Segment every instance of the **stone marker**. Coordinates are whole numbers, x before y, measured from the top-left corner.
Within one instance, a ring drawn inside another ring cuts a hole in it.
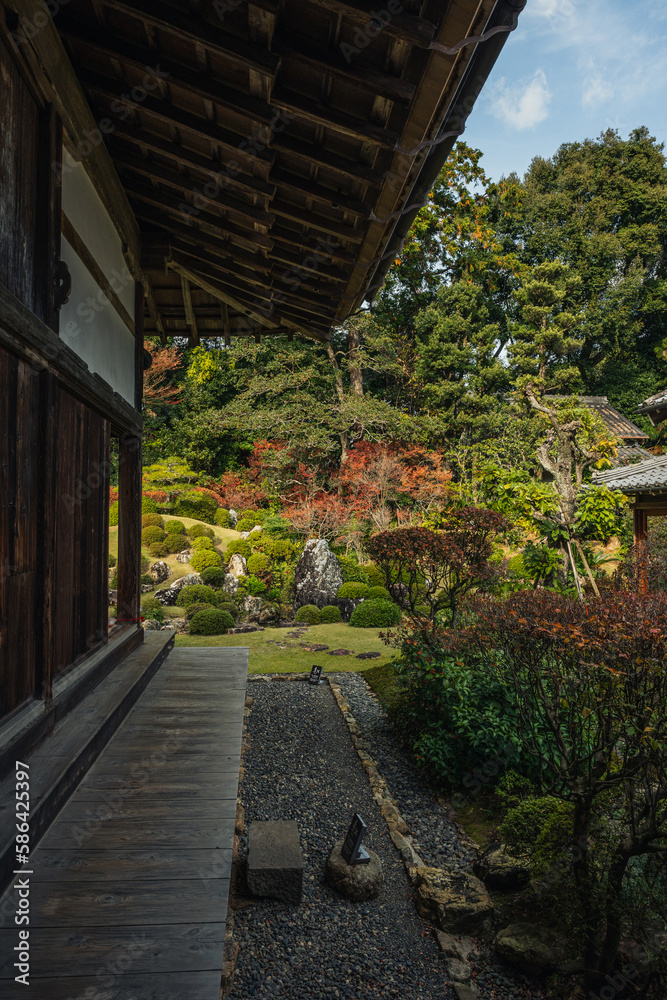
[[[344,861],[351,866],[369,863],[370,856],[362,844],[363,837],[366,832],[367,827],[363,820],[358,813],[355,813],[343,843],[341,850],[341,855]]]
[[[297,906],[301,901],[302,895],[304,865],[299,840],[298,828],[295,821],[254,821],[249,826],[248,834],[249,848],[247,875],[248,886],[252,894],[263,897],[271,897]]]
[[[322,683],[322,677],[321,677],[323,669],[322,665],[312,665],[311,672],[309,678],[309,683],[314,685],[318,685]]]
[[[334,846],[328,857],[326,865],[326,880],[329,886],[348,899],[354,902],[362,902],[377,898],[381,891],[383,883],[383,876],[381,862],[377,854],[372,851],[368,852],[369,858],[367,864],[355,865],[350,865],[346,862],[341,853],[344,841],[339,841]]]

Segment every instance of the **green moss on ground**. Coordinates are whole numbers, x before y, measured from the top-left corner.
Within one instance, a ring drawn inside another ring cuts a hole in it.
[[[382,705],[385,709],[389,708],[396,702],[398,694],[397,680],[395,670],[390,663],[386,663],[378,662],[365,671],[364,676],[370,687],[377,695]]]

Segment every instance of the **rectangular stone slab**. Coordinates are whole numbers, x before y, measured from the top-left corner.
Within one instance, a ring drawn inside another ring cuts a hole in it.
[[[250,891],[257,896],[275,898],[284,902],[297,905],[301,902],[302,896],[304,866],[296,821],[254,821],[249,826],[249,850],[247,880]]]

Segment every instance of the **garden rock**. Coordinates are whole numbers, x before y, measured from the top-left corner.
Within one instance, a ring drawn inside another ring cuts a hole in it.
[[[251,622],[258,621],[261,612],[264,606],[264,601],[260,597],[248,595],[244,599],[241,606],[241,609],[247,620]]]
[[[239,585],[239,580],[233,573],[226,573],[225,575],[222,589],[233,596],[237,592]]]
[[[234,510],[230,508],[229,511],[230,518],[232,527],[236,527],[235,526],[238,520],[238,513]]]
[[[284,902],[297,905],[301,902],[304,867],[296,821],[255,821],[250,824],[248,836],[249,851],[248,856],[247,879],[249,889],[256,896],[275,898]]]
[[[356,654],[356,658],[361,659],[369,659],[380,658],[382,654],[379,652],[374,652],[370,651],[368,652],[363,652],[359,654]]]
[[[229,573],[233,575],[234,577],[239,578],[247,575],[247,563],[245,557],[239,554],[233,554],[229,561]]]
[[[383,873],[380,859],[376,853],[369,850],[370,862],[366,864],[356,865],[348,865],[341,855],[342,841],[338,841],[334,845],[327,859],[325,875],[327,883],[336,891],[346,898],[354,902],[362,902],[375,899],[379,896],[383,885]]]
[[[339,608],[343,621],[348,621],[356,607],[361,603],[363,599],[357,599],[337,598],[331,603]]]
[[[306,544],[297,564],[295,572],[295,609],[308,604],[313,604],[320,608],[328,604],[334,603],[337,591],[343,582],[341,569],[337,559],[324,539],[311,539]]]
[[[248,533],[248,537],[254,533],[261,533],[263,529],[261,525],[255,525]]]
[[[152,591],[153,589],[153,585],[151,584],[142,584],[141,587],[141,593],[148,593]]]
[[[335,656],[342,656],[355,655],[354,651],[346,649],[340,648],[341,649],[328,650],[326,655]]]
[[[553,973],[566,958],[567,950],[565,941],[553,930],[530,923],[515,923],[501,930],[496,937],[494,945],[496,951],[503,959],[529,973],[538,976],[545,976]]]
[[[247,624],[239,626],[227,630],[227,634],[242,634],[261,631],[264,631],[264,628],[258,625],[254,624]]]
[[[202,579],[200,574],[195,572],[186,575],[175,581],[170,588],[156,591],[154,595],[156,599],[165,606],[176,605],[176,600],[181,590],[184,586],[196,584],[202,584]]]
[[[504,845],[496,843],[491,845],[473,865],[473,872],[490,888],[502,891],[514,891],[526,885],[530,880],[530,865],[527,859],[515,857],[508,854]]]
[[[454,933],[477,933],[488,929],[494,908],[493,903],[483,883],[473,875],[459,871],[448,871],[438,868],[423,866],[417,870],[417,909],[424,918],[429,920],[442,930]]]
[[[153,580],[158,584],[162,583],[167,580],[170,574],[170,569],[167,563],[163,561],[158,561],[149,566],[149,572]]]
[[[279,610],[270,604],[266,604],[259,612],[258,619],[259,624],[264,625],[273,624],[279,620]]]
[[[176,562],[183,564],[189,562],[192,555],[192,550],[188,549],[182,551],[176,555]]]

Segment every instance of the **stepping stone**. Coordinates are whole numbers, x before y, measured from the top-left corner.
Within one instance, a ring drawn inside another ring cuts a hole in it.
[[[379,652],[374,652],[370,651],[368,652],[363,652],[359,654],[356,654],[356,658],[363,659],[369,659],[380,658],[382,654]]]
[[[299,643],[300,647],[306,651],[314,652],[325,651],[330,648],[326,645],[322,644],[308,643]]]
[[[248,826],[249,849],[247,879],[249,889],[255,896],[270,897],[294,905],[300,904],[302,896],[304,865],[300,846],[298,829],[295,821],[254,821]]]
[[[334,650],[328,650],[326,655],[339,656],[351,656],[355,655],[354,651],[346,649],[338,649]]]

